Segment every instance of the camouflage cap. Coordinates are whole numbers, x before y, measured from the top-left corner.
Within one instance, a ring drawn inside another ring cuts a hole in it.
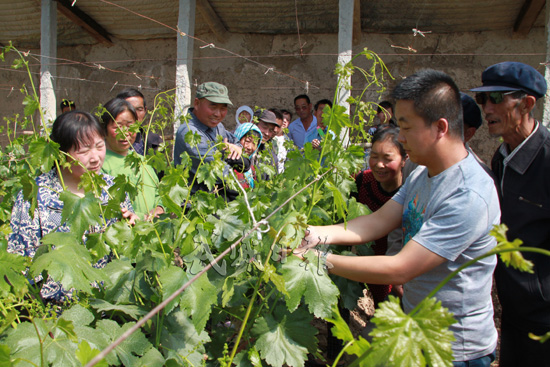
[[[223,85],[216,82],[206,82],[198,86],[196,93],[196,98],[205,98],[212,102],[216,103],[220,103],[227,104],[232,106],[233,105],[228,96],[228,91],[227,87]]]

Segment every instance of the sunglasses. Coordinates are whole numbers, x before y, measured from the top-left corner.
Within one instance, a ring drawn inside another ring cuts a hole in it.
[[[488,99],[492,104],[499,104],[503,102],[505,94],[506,95],[507,95],[515,93],[517,91],[513,91],[505,92],[496,91],[494,92],[486,92],[476,93],[475,98],[476,102],[481,105],[482,105],[486,104]]]

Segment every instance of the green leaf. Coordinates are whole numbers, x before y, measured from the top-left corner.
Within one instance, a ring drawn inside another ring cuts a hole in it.
[[[4,345],[0,344],[0,367],[10,367],[14,366],[10,358],[10,348],[6,345]]]
[[[69,322],[62,320],[63,326],[51,320],[34,319],[33,323],[29,322],[25,322],[18,325],[17,329],[12,329],[5,340],[5,344],[12,350],[11,358],[28,360],[36,365],[47,365],[75,367],[80,365],[75,356],[77,345],[70,339],[75,339],[73,335],[67,336],[66,331]],[[42,344],[44,356],[44,364],[41,360],[41,346],[40,340],[42,340]]]
[[[122,255],[132,259],[136,257],[139,250],[140,249],[135,247],[133,242],[134,238],[134,234],[127,222],[123,221],[119,221],[110,226],[106,229],[104,238],[105,238],[107,244],[120,255]]]
[[[57,246],[55,249],[43,254],[35,256],[31,269],[31,274],[36,275],[46,271],[56,281],[61,283],[66,290],[75,288],[88,294],[92,293],[91,283],[102,280],[102,275],[101,271],[92,267],[90,254],[83,245],[79,243],[72,233],[52,232],[43,237],[43,243]]]
[[[115,348],[111,353],[115,354],[123,365],[127,366],[131,366],[138,363],[139,357],[144,355],[152,346],[143,333],[139,330],[137,330],[117,346]],[[111,320],[101,320],[97,322],[97,329],[105,333],[109,338],[109,344],[116,340],[129,329],[135,325],[135,322],[124,323],[122,326]]]
[[[34,94],[30,94],[32,95],[26,95],[22,103],[25,107],[24,108],[24,115],[26,116],[30,116],[35,113],[35,112],[40,106],[39,102],[37,98]],[[14,64],[15,66],[15,62],[14,60]]]
[[[316,351],[317,340],[315,336],[317,333],[317,329],[310,325],[312,318],[307,312],[300,308],[291,314],[283,307],[277,307],[272,314],[267,314],[257,319],[251,332],[258,337],[255,346],[264,360],[273,367],[280,367],[284,365],[297,367],[303,366],[307,358],[307,354]]]
[[[55,160],[59,160],[61,156],[59,149],[59,144],[55,142],[51,141],[47,141],[46,139],[41,137],[36,140],[32,141],[29,145],[29,157],[32,164],[36,167],[40,167],[41,172],[46,172],[50,170],[54,166]]]
[[[91,192],[87,192],[84,197],[80,197],[65,189],[60,195],[60,199],[64,204],[61,223],[67,223],[70,227],[72,231],[79,239],[90,226],[100,224],[100,201]]]
[[[21,295],[27,292],[28,286],[28,282],[22,273],[26,268],[26,262],[24,257],[17,254],[9,253],[5,251],[0,251],[0,297],[7,297],[12,292]]]
[[[367,351],[370,347],[369,342],[365,340],[362,336],[359,336],[357,340],[355,340],[347,322],[342,318],[339,312],[337,304],[332,307],[332,317],[325,320],[333,324],[333,326],[331,329],[332,335],[341,340],[346,344],[350,342],[354,342],[346,349],[346,354],[360,356]]]
[[[163,367],[165,362],[165,359],[161,353],[155,348],[151,348],[140,358],[137,367]]]
[[[147,311],[143,309],[139,306],[134,304],[113,304],[101,299],[90,299],[90,305],[99,312],[105,312],[109,314],[113,311],[121,312],[127,315],[136,320],[143,316],[147,314]]]
[[[285,285],[290,297],[286,298],[286,304],[291,312],[297,308],[304,296],[304,301],[308,306],[309,310],[319,318],[324,318],[330,316],[332,306],[337,303],[339,291],[319,262],[317,257],[312,254],[309,261],[303,261],[295,256],[290,256],[285,264],[282,265],[281,270],[283,277],[285,281]],[[309,252],[306,256],[310,255]]]
[[[203,361],[203,356],[205,352],[204,344],[210,341],[208,334],[204,331],[198,332],[184,311],[176,311],[165,317],[162,329],[161,345],[163,349],[163,354],[167,360],[174,360],[178,366],[201,366]]]
[[[523,256],[520,251],[515,251],[511,252],[506,252],[499,254],[502,261],[504,262],[506,266],[511,266],[517,270],[530,273],[534,273],[532,261],[526,260]],[[518,249],[523,243],[523,241],[519,239],[515,239],[513,242],[509,242],[506,235],[508,228],[504,223],[496,226],[490,231],[490,235],[496,238],[497,242],[496,251],[506,249]]]
[[[456,322],[451,313],[445,308],[435,298],[425,299],[420,303],[418,312],[413,315],[405,314],[400,306],[400,300],[396,297],[390,296],[388,301],[381,303],[372,320],[377,326],[371,333],[373,337],[372,350],[367,358],[371,365],[408,366],[412,367],[429,365],[435,367],[452,366],[453,355],[452,354],[451,343],[454,339],[452,332],[448,330],[449,326]]]
[[[92,349],[89,344],[85,339],[80,343],[75,355],[82,365],[85,365],[93,359],[97,355],[101,352],[97,349]],[[99,362],[95,364],[95,366],[102,367],[108,367],[108,362],[104,359]]]

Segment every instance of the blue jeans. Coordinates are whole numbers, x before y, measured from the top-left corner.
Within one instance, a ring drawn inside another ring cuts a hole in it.
[[[490,367],[491,363],[495,360],[496,356],[496,352],[494,350],[493,352],[487,355],[473,360],[453,362],[453,367]]]

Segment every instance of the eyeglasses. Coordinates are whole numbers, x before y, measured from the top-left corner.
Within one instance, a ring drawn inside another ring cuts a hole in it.
[[[505,95],[509,95],[514,93],[517,91],[504,92],[498,91],[494,91],[496,92],[486,92],[476,93],[475,98],[476,102],[481,105],[482,105],[486,104],[488,99],[492,104],[499,104],[503,102],[504,98]]]

